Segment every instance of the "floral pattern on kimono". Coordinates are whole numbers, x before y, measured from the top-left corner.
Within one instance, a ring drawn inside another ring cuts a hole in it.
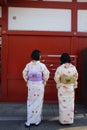
[[[44,91],[46,83],[49,78],[49,75],[50,73],[45,64],[41,63],[40,61],[36,61],[36,62],[31,61],[31,62],[27,64],[23,71],[23,77],[25,81],[27,84],[28,90],[27,105],[27,122],[31,124],[33,124],[41,121],[41,117],[43,104],[44,95]],[[36,82],[38,81],[36,81],[32,82],[34,81],[29,81],[28,78],[28,74],[30,71],[37,72],[42,72],[43,78],[43,80],[41,81]]]
[[[77,88],[78,83],[77,81],[78,77],[78,73],[76,67],[70,63],[67,63],[60,65],[56,70],[55,74],[54,79],[56,83],[56,86],[58,90],[58,94],[59,108],[59,122],[62,124],[72,124],[74,121],[74,100],[75,98],[74,89]],[[75,80],[76,79],[74,83],[69,84],[65,84],[60,82],[60,78],[62,75],[71,76],[75,76]]]

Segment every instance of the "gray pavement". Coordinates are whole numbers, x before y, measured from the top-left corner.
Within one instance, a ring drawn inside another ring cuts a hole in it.
[[[87,130],[87,106],[82,105],[80,104],[76,104],[75,107],[76,112],[75,115],[75,119],[74,124],[70,125],[60,125],[58,121],[58,104],[46,104],[44,103],[43,107],[42,120],[41,124],[37,126],[33,125],[32,125],[28,128],[27,129],[24,125],[25,120],[26,122],[26,109],[27,111],[26,107],[26,103],[7,103],[3,102],[5,103],[0,103],[0,130]]]

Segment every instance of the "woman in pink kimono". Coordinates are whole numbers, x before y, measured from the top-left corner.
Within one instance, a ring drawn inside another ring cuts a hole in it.
[[[70,57],[67,53],[63,53],[60,58],[61,64],[57,69],[55,73],[54,79],[56,83],[56,86],[58,90],[58,94],[59,106],[59,122],[62,124],[72,124],[74,121],[74,100],[75,98],[74,89],[77,88],[77,84],[78,74],[76,67],[70,63],[71,61]]]
[[[25,67],[23,71],[23,77],[25,81],[27,84],[28,90],[27,105],[27,121],[25,122],[25,126],[28,127],[31,125],[29,124],[33,124],[38,125],[41,121],[42,108],[43,104],[44,95],[44,91],[46,83],[49,77],[49,73],[50,73],[45,64],[44,64],[40,62],[41,52],[38,50],[34,50],[31,55],[32,61],[28,63]]]

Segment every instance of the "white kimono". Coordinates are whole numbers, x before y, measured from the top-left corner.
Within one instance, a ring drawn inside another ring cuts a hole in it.
[[[31,61],[31,62],[27,64],[23,71],[23,77],[24,79],[27,83],[28,90],[27,105],[27,123],[34,124],[41,121],[41,117],[43,104],[44,93],[44,89],[50,73],[45,64],[44,64],[39,61]],[[29,72],[41,72],[42,74],[42,80],[38,81],[32,81],[28,79],[28,76]]]
[[[56,86],[58,90],[58,94],[59,108],[59,122],[62,124],[72,124],[74,121],[74,100],[75,96],[74,92],[74,88],[77,88],[77,85],[78,73],[75,66],[70,63],[66,63],[61,65],[57,68],[57,69],[55,73],[54,79],[56,83]],[[76,79],[74,83],[68,84],[61,83],[60,78],[62,75],[71,76],[75,76]]]

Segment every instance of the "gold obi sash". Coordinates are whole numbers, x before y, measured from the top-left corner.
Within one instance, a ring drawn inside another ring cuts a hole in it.
[[[70,76],[62,75],[60,78],[60,82],[66,84],[74,84],[76,79],[75,76]]]

